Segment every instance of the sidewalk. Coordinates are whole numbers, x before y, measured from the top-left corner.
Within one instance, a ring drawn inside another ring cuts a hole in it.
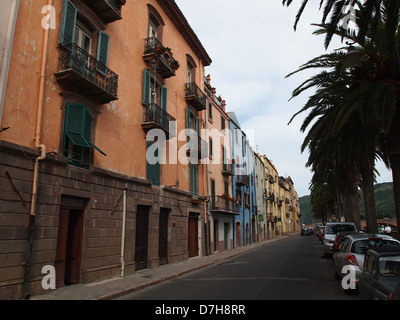
[[[287,235],[276,239],[267,240],[259,243],[255,243],[237,248],[218,253],[208,256],[196,257],[179,263],[163,265],[155,269],[150,269],[142,270],[122,278],[115,278],[93,283],[72,285],[58,289],[48,294],[34,296],[29,300],[102,300],[113,299],[133,292],[174,278],[185,274],[194,271],[216,264],[221,263],[227,260],[242,254],[253,250],[287,237]]]

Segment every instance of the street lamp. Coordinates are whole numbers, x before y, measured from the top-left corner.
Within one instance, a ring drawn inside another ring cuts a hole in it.
[[[347,50],[348,50],[343,60],[343,62],[347,65],[351,67],[353,67],[359,63],[362,59],[363,55],[363,52],[357,49],[353,46],[354,43],[352,44],[348,42],[345,43],[349,46]]]

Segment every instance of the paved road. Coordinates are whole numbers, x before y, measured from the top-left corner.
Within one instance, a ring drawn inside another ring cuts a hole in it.
[[[308,300],[329,300],[334,299],[349,300],[358,299],[357,296],[344,293],[338,280],[334,278],[332,271],[332,263],[331,259],[324,258],[321,243],[315,236],[304,236],[296,235],[269,244],[265,246],[220,264],[200,270],[161,284],[125,296],[119,299],[128,300],[264,300],[285,299]]]

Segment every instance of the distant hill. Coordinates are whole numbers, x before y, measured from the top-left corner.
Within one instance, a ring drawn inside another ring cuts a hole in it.
[[[391,217],[394,218],[395,216],[394,200],[393,193],[393,183],[381,183],[375,185],[375,201],[377,214],[377,218]],[[322,221],[315,220],[312,213],[310,200],[310,196],[304,196],[299,198],[301,214],[304,224],[310,224],[318,222]],[[362,192],[361,191],[360,204],[360,213],[363,218],[365,214],[365,211]]]

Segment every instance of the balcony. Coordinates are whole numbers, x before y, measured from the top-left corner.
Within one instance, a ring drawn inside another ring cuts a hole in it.
[[[59,57],[57,72],[55,74],[58,82],[70,84],[81,90],[85,94],[89,96],[93,99],[102,104],[108,103],[115,100],[118,100],[117,94],[118,88],[118,75],[104,65],[92,56],[75,44],[59,45],[60,56]]]
[[[122,19],[121,13],[122,11],[122,5],[120,0],[85,0],[86,4],[96,13],[105,24],[111,23]]]
[[[240,185],[242,185],[249,186],[250,182],[250,179],[248,175],[238,175],[236,176],[237,178],[236,183]]]
[[[179,67],[178,61],[174,59],[170,49],[163,46],[161,42],[155,37],[151,37],[144,40],[145,42],[144,53],[143,58],[146,63],[159,74],[162,78],[166,79],[175,76],[175,72]]]
[[[187,156],[190,157],[193,155],[196,155],[198,161],[199,160],[203,159],[208,158],[208,143],[204,140],[193,130],[188,130],[190,131],[186,134],[189,139],[187,152]]]
[[[159,106],[153,103],[152,103],[145,107],[144,117],[143,121],[142,126],[145,131],[146,132],[152,129],[160,129],[166,134],[166,138],[169,139],[175,136],[175,123],[176,119],[169,114]]]
[[[240,214],[240,208],[236,203],[234,200],[221,196],[212,196],[211,199],[211,209],[212,213],[221,213],[232,214],[236,215]]]
[[[223,163],[222,174],[226,176],[232,176],[234,175],[233,170],[233,166],[234,165],[230,164]]]
[[[204,92],[193,82],[191,82],[186,84],[186,88],[185,99],[187,103],[194,107],[197,111],[201,111],[206,109],[206,96]]]

